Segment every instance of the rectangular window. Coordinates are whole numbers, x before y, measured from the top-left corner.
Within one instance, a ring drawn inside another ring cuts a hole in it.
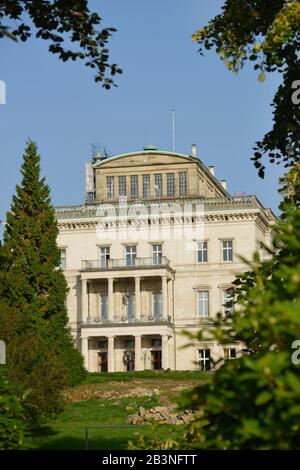
[[[129,245],[131,246],[126,246],[126,250],[125,254],[126,258],[126,266],[133,266],[135,265],[136,255],[136,246]]]
[[[100,266],[103,268],[108,266],[108,261],[110,258],[110,247],[100,247]]]
[[[175,174],[173,173],[168,173],[167,176],[167,197],[174,197],[175,195]]]
[[[134,349],[135,347],[135,340],[131,339],[127,340],[124,340],[124,345],[125,349]]]
[[[231,305],[231,304],[233,300],[232,289],[227,289],[223,291],[223,309],[224,315],[227,315],[232,313],[233,311],[233,305]]]
[[[203,317],[208,317],[209,315],[209,291],[199,291],[198,294],[198,316]]]
[[[113,176],[109,176],[107,177],[106,178],[106,182],[107,198],[114,198],[114,178]]]
[[[138,175],[131,175],[130,178],[130,193],[131,199],[135,199],[138,198],[139,194],[138,181]]]
[[[198,262],[201,263],[206,263],[208,260],[208,248],[206,240],[205,242],[198,242]]]
[[[210,349],[200,349],[199,352],[199,367],[201,371],[210,371],[211,369],[211,362]]]
[[[100,297],[100,318],[102,321],[108,319],[108,298],[107,294],[101,294]]]
[[[63,270],[67,269],[66,268],[66,249],[61,249],[60,252],[60,268]]]
[[[143,188],[143,198],[149,198],[150,196],[150,175],[143,175],[142,180]]]
[[[234,348],[224,348],[224,359],[225,361],[229,360],[236,359],[236,349]]]
[[[108,349],[108,341],[106,340],[101,340],[99,341],[98,342],[98,348],[101,349]]]
[[[156,265],[162,264],[162,245],[160,244],[156,244],[152,245],[153,260],[153,264]]]
[[[180,172],[179,175],[179,194],[181,197],[185,197],[187,194],[187,173],[185,172]]]
[[[154,320],[158,320],[162,318],[162,293],[160,292],[153,292],[152,295],[152,316]]]
[[[156,174],[154,175],[155,179],[155,196],[156,198],[160,198],[162,197],[163,189],[162,178],[162,174]]]
[[[134,293],[130,293],[130,294],[126,296],[125,313],[126,311],[126,319],[130,321],[134,320],[135,316],[135,295]]]
[[[224,240],[223,243],[223,261],[232,261],[233,259],[233,242],[230,240]]]
[[[126,196],[126,176],[119,176],[118,180],[119,182],[119,196]]]
[[[161,338],[152,338],[151,341],[151,347],[161,347],[162,345],[162,343]]]

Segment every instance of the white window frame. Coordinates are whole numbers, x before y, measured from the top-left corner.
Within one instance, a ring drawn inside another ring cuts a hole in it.
[[[183,171],[179,172],[179,196],[184,197],[188,196],[187,195],[187,173],[186,171]]]
[[[154,175],[154,179],[155,197],[158,198],[162,198],[163,194],[163,177],[162,173],[157,173]]]
[[[160,291],[153,291],[152,294],[152,317],[154,320],[158,320],[162,318],[163,301],[162,296],[162,292]],[[158,310],[155,309],[158,307]]]
[[[231,289],[230,287],[223,289],[223,313],[225,316],[232,313],[233,311],[233,306],[229,308],[228,306],[227,308],[225,304],[230,301],[233,300],[233,296],[231,295],[229,295],[228,291],[232,290]]]
[[[114,198],[114,176],[106,176],[106,194],[108,199],[110,199]]]
[[[200,240],[197,244],[197,262],[201,264],[203,263],[207,263],[208,261],[208,242],[205,240],[201,241]],[[198,259],[201,258],[203,259]],[[200,255],[201,253],[201,257]],[[205,258],[207,259],[204,259]]]
[[[174,196],[175,198],[175,173],[167,173],[167,197],[173,198]]]
[[[150,175],[142,175],[142,186],[143,198],[149,198],[151,193],[150,189],[151,181]]]
[[[223,348],[224,354],[224,361],[232,360],[236,359],[237,355],[237,349],[234,347],[225,347],[227,348]],[[229,356],[225,357],[226,354],[225,351],[228,351],[228,355]],[[232,355],[232,351],[236,351],[234,353],[234,355]]]
[[[206,371],[210,371],[211,369],[211,352],[210,348],[203,348],[205,347],[198,349],[198,357],[199,365],[199,369],[204,372]],[[209,364],[209,366],[207,369],[207,364]]]
[[[222,242],[222,261],[225,262],[233,262],[233,240],[231,239],[223,239]],[[229,247],[228,244],[231,244]]]
[[[110,258],[110,246],[100,246],[99,248],[100,266],[103,267],[107,267],[108,265],[108,261]]]
[[[126,320],[134,320],[135,318],[135,294],[134,292],[130,292],[126,297],[125,310],[125,314]],[[130,311],[129,309],[130,306]]]
[[[202,289],[197,291],[197,313],[198,317],[203,318],[208,318],[210,314],[209,289]]]
[[[119,196],[126,196],[127,194],[126,176],[124,175],[122,175],[118,177],[118,184]]]
[[[137,246],[135,245],[125,245],[125,254],[126,266],[135,266],[135,263],[137,251]]]
[[[154,265],[158,265],[162,264],[162,244],[156,243],[158,244],[154,243],[156,244],[152,244],[152,257],[153,263]]]
[[[130,198],[133,199],[137,199],[139,196],[139,180],[138,175],[130,175]]]
[[[108,294],[100,294],[100,310],[99,308],[100,320],[104,321],[107,320],[108,320]],[[105,302],[102,301],[105,299]]]
[[[60,249],[60,269],[62,270],[66,270],[67,260],[66,252],[66,248],[64,247],[58,249]]]

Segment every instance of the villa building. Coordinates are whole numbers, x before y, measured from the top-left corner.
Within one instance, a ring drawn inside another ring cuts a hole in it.
[[[248,269],[238,256],[250,259],[256,250],[262,257],[266,256],[259,243],[270,245],[274,220],[271,210],[264,208],[255,196],[230,196],[226,188],[226,182],[217,180],[213,167],[206,167],[196,154],[196,147],[192,146],[191,155],[159,150],[152,145],[140,151],[109,157],[97,154],[92,163],[87,166],[87,202],[79,206],[64,206],[56,208],[59,231],[58,244],[61,250],[61,263],[69,288],[67,304],[71,331],[78,347],[82,352],[88,371],[123,371],[155,369],[188,370],[210,370],[214,360],[235,358],[241,348],[240,344],[221,345],[210,337],[200,342],[192,341],[182,334],[183,329],[195,334],[201,328],[207,330],[217,313],[227,314],[231,286],[236,274]]]

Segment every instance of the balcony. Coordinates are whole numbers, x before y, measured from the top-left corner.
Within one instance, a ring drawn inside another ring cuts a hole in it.
[[[165,268],[169,267],[169,261],[167,257],[163,256],[157,259],[152,257],[146,258],[136,258],[131,257],[120,259],[108,259],[86,260],[82,260],[81,269],[83,271],[103,271],[121,269],[136,269],[140,268],[142,269],[149,268],[153,269],[154,268]]]
[[[161,315],[157,317],[150,316],[146,315],[142,315],[140,318],[130,317],[129,318],[125,317],[116,317],[112,320],[106,319],[102,319],[96,316],[91,316],[86,319],[86,321],[82,322],[82,326],[102,326],[123,325],[144,324],[169,323],[173,323],[170,314],[165,318]]]

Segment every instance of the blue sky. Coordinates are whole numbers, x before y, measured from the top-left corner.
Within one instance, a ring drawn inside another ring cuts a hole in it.
[[[42,159],[42,172],[51,188],[53,204],[80,204],[84,198],[84,163],[91,156],[91,142],[103,142],[114,154],[137,150],[150,143],[164,150],[172,149],[171,108],[176,109],[176,150],[189,154],[191,143],[197,144],[199,157],[208,165],[215,165],[217,178],[227,179],[229,191],[233,194],[241,193],[256,194],[263,204],[276,210],[278,203],[277,182],[283,168],[268,166],[266,179],[260,180],[250,160],[253,143],[260,139],[271,126],[271,102],[278,85],[278,77],[269,75],[265,83],[259,83],[255,73],[249,65],[236,77],[227,70],[214,51],[202,58],[197,52],[197,45],[191,41],[191,34],[219,12],[223,1],[215,0],[127,0],[93,0],[88,4],[103,17],[102,27],[113,26],[118,29],[110,43],[112,59],[123,68],[124,74],[117,77],[118,88],[106,91],[93,81],[93,73],[81,63],[63,63],[47,51],[47,43],[34,39],[19,45],[7,39],[1,39],[0,78],[7,84],[7,104],[0,106],[0,151],[1,163],[0,182],[1,186],[0,219],[5,218],[16,184],[21,179],[19,171],[26,139],[30,137],[37,142]]]

